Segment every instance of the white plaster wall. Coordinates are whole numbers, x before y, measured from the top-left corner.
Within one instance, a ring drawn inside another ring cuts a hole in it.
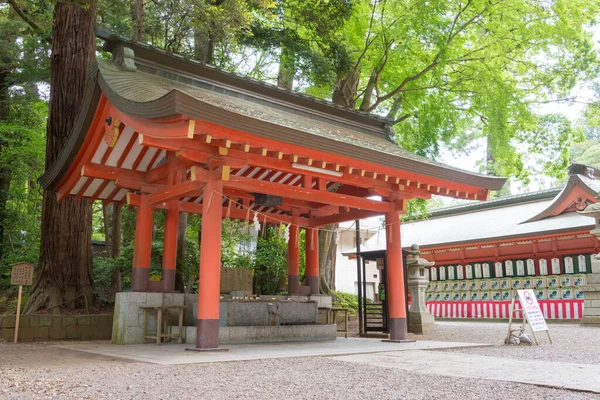
[[[354,250],[356,246],[355,230],[353,224],[341,224],[338,236],[338,241],[336,261],[335,290],[342,292],[357,294],[357,264],[356,259],[350,259],[342,254]],[[375,262],[368,262],[366,266],[367,297],[374,300],[377,295],[377,290],[380,279],[380,271],[377,270]],[[361,221],[361,228],[365,225],[365,229],[361,229],[361,234],[363,242],[377,234],[377,227],[381,225],[378,219],[370,219],[372,220]],[[385,233],[382,229],[379,233],[385,235]]]

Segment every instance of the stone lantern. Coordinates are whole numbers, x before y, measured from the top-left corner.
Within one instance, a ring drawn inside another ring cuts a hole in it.
[[[432,331],[435,326],[435,321],[433,316],[425,306],[426,291],[429,280],[425,270],[435,264],[420,257],[419,245],[414,244],[411,246],[412,258],[407,258],[406,265],[407,263],[408,280],[407,284],[410,291],[412,300],[409,312],[409,331],[418,334],[426,334]]]
[[[584,306],[583,317],[581,323],[583,325],[589,325],[600,326],[600,253],[591,258],[591,273],[588,277],[586,285],[581,287],[581,290],[584,294]],[[589,232],[600,240],[600,203],[596,203],[587,206],[583,211],[578,211],[579,214],[591,217],[595,219],[595,228]]]

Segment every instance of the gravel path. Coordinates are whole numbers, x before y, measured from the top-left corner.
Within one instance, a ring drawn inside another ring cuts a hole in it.
[[[19,344],[0,343],[0,399],[43,399],[48,398],[81,399],[188,399],[373,399],[468,399],[475,398],[498,399],[530,398],[541,399],[600,399],[598,395],[506,382],[447,377],[426,374],[408,373],[401,370],[339,361],[322,357],[272,359],[255,361],[167,366],[133,362],[61,349],[49,343]],[[458,351],[466,354],[482,354],[513,358],[519,357],[576,362],[584,362],[584,356],[572,355],[574,350],[591,354],[588,364],[600,361],[600,331],[572,326],[554,326],[550,326],[556,343],[551,347],[515,347],[501,346],[482,349],[467,349]],[[476,323],[444,323],[439,324],[435,333],[420,339],[482,342],[501,341],[506,328],[504,324]]]
[[[503,344],[508,328],[507,323],[476,322],[444,322],[437,322],[438,327],[434,333],[424,336],[412,336],[419,340],[432,340],[499,344],[497,346],[491,347],[460,349],[452,351],[461,353],[509,358],[577,363],[582,364],[600,364],[600,329],[591,327],[581,327],[577,325],[561,325],[553,324],[549,325],[550,333],[554,344],[549,343],[545,332],[536,333],[540,342],[540,346],[531,345],[508,346]]]

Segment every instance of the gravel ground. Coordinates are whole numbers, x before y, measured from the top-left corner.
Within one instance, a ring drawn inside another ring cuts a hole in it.
[[[540,332],[536,334],[541,346],[529,345],[508,346],[503,344],[507,333],[508,323],[478,322],[437,322],[438,327],[435,332],[425,336],[412,336],[419,340],[432,340],[497,344],[497,346],[489,347],[451,350],[459,353],[519,359],[539,360],[588,364],[600,364],[600,329],[591,327],[583,327],[576,325],[566,325],[550,324],[548,328],[554,344],[549,343],[546,333]]]
[[[396,369],[349,363],[321,357],[272,359],[241,362],[168,366],[134,362],[60,349],[50,343],[18,344],[0,343],[0,399],[59,398],[87,399],[106,398],[131,399],[185,399],[190,398],[213,399],[386,399],[408,398],[413,399],[470,399],[475,398],[498,399],[530,398],[539,399],[600,399],[598,395],[514,383],[411,373]],[[539,359],[594,363],[600,361],[600,331],[572,326],[552,326],[551,331],[556,343],[551,347],[514,347],[503,346],[460,350],[464,354],[481,354],[512,358],[525,357]],[[505,324],[441,322],[435,333],[419,339],[482,342],[501,341],[506,328]],[[588,359],[578,355],[583,352],[588,355]]]
[[[549,343],[546,333],[542,332],[536,334],[541,346],[529,345],[510,346],[504,345],[504,340],[507,334],[508,322],[455,322],[447,321],[436,321],[436,330],[428,335],[417,335],[409,334],[410,338],[418,340],[424,340],[495,344],[496,346],[480,348],[473,348],[450,350],[459,353],[519,359],[526,359],[565,362],[584,364],[600,364],[600,329],[592,327],[584,327],[573,324],[548,324],[553,343]],[[358,323],[355,317],[349,322],[350,336],[358,336]],[[515,323],[512,329],[516,329],[521,323]],[[343,324],[338,322],[339,329],[343,329]]]

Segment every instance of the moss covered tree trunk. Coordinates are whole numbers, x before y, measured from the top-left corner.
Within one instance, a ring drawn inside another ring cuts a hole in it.
[[[60,309],[88,307],[93,298],[93,283],[91,241],[91,230],[92,210],[89,200],[75,200],[72,196],[58,203],[54,191],[45,191],[43,200],[41,228],[41,242],[40,257],[34,285],[27,308],[28,314],[43,309],[50,309],[57,313]],[[58,1],[55,7],[53,17],[51,60],[51,88],[47,129],[46,169],[54,163],[67,140],[82,101],[89,68],[95,54],[95,39],[94,28],[96,4],[95,0],[77,1]]]

